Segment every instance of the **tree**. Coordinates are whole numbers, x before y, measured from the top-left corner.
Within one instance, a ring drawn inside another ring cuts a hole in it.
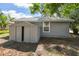
[[[11,17],[9,13],[8,16],[9,21],[14,21],[15,18]]]
[[[75,3],[70,3],[68,4],[69,3],[62,5],[61,8],[61,13],[60,11],[61,15],[65,16],[68,17],[69,17],[70,14],[77,9],[79,9],[79,4]]]
[[[43,15],[50,15],[50,16],[54,14],[55,13],[56,13],[61,17],[62,16],[63,17],[67,17],[68,19],[68,17],[75,20],[75,22],[71,24],[71,27],[75,34],[76,33],[77,34],[78,33],[78,29],[76,27],[78,23],[79,25],[79,11],[78,13],[79,8],[79,4],[75,3],[63,3],[65,4],[61,3],[46,3],[42,4],[38,3],[34,3],[36,4],[32,4],[34,5],[30,7],[30,9],[32,14],[40,12],[38,13],[41,13]],[[41,8],[41,6],[42,6],[42,7]],[[75,30],[74,31],[74,29],[75,29]]]
[[[7,20],[7,16],[5,16],[1,11],[0,13],[0,23],[1,29],[5,29],[6,25],[8,24]]]
[[[30,7],[31,13],[34,14],[39,12],[40,13],[43,15],[50,15],[50,16],[54,14],[54,13],[58,13],[59,15],[59,7],[64,4],[60,3],[62,4],[58,3],[46,3],[42,4],[38,3],[34,3],[36,4],[32,4],[34,5]]]
[[[74,34],[78,34],[78,30],[77,26],[79,26],[79,4],[76,3],[72,4],[74,3],[70,4],[66,4],[61,7],[62,9],[60,13],[62,13],[60,14],[66,17],[68,17],[75,20],[71,25],[72,31],[73,29]]]

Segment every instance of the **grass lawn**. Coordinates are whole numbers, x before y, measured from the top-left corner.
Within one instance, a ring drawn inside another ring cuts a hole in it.
[[[0,30],[0,37],[4,37],[9,36],[9,30]]]

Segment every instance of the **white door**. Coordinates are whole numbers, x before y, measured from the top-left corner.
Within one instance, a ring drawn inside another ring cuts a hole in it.
[[[16,30],[17,30],[16,33],[16,38],[18,42],[21,42],[22,36],[22,31],[21,26],[18,26]]]
[[[25,26],[24,29],[24,42],[30,42],[31,37],[29,36],[31,35],[30,31],[30,27]]]

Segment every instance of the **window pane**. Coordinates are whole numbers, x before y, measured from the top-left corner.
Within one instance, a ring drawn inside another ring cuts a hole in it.
[[[49,31],[49,27],[44,27],[44,31]]]
[[[44,27],[49,27],[49,22],[44,22]]]

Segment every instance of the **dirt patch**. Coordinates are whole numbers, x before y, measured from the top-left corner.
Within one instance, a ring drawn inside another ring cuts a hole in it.
[[[41,38],[39,42],[40,43],[33,44],[35,43],[25,43],[23,42],[19,43],[21,42],[9,41],[7,37],[7,41],[6,38],[0,38],[0,55],[3,56],[79,56],[79,38],[75,37],[77,38]]]
[[[38,44],[30,43],[23,43],[12,41],[7,41],[7,42],[0,44],[0,55],[7,55],[8,56],[9,55],[14,56],[18,56],[23,55],[21,56],[29,55],[29,56],[33,54],[31,53],[34,53]]]
[[[47,55],[53,56],[51,55],[58,55],[63,56],[61,55],[66,56],[66,55],[71,56],[78,56],[79,54],[79,39],[77,38],[73,39],[67,38],[60,39],[62,38],[41,38],[41,41],[40,39],[39,44],[42,44],[44,49],[45,50],[49,53]]]

